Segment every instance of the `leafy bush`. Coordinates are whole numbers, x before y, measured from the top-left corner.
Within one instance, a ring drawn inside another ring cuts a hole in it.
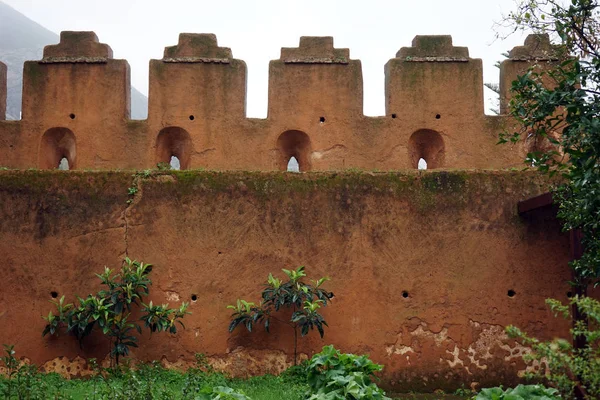
[[[283,321],[294,330],[294,365],[297,365],[297,334],[299,329],[302,336],[308,334],[310,330],[316,328],[322,338],[324,334],[324,326],[328,326],[324,318],[318,311],[321,306],[325,306],[333,297],[333,293],[326,290],[321,287],[329,278],[322,278],[315,281],[314,285],[304,282],[306,276],[303,265],[295,270],[282,270],[288,276],[288,281],[284,282],[270,274],[266,285],[261,295],[262,299],[259,305],[238,298],[236,305],[229,305],[228,308],[234,310],[229,327],[230,333],[239,325],[245,326],[247,330],[251,332],[255,323],[263,323],[266,331],[268,332],[273,312],[279,311],[283,308],[292,309],[293,313],[289,322]]]
[[[508,326],[507,331],[509,336],[520,339],[524,344],[532,348],[532,354],[523,356],[526,362],[543,361],[548,365],[549,374],[541,373],[530,376],[545,380],[552,386],[557,388],[565,399],[573,398],[576,388],[584,398],[595,399],[600,398],[600,302],[591,298],[574,296],[567,305],[563,304],[557,300],[550,299],[546,301],[555,315],[561,315],[567,319],[571,318],[571,306],[576,306],[583,314],[587,316],[589,325],[583,320],[576,321],[574,328],[570,332],[574,338],[585,338],[585,347],[580,349],[574,348],[570,341],[562,339],[556,339],[550,342],[542,342],[535,338],[531,338],[514,326]]]
[[[48,322],[43,331],[43,335],[50,334],[57,334],[61,328],[66,327],[66,331],[74,335],[78,340],[81,347],[83,339],[91,333],[94,327],[98,326],[103,334],[109,337],[113,344],[110,356],[115,359],[118,366],[120,356],[128,356],[130,347],[137,347],[137,337],[133,335],[135,329],[141,335],[142,329],[139,323],[129,321],[133,306],[141,306],[142,315],[141,320],[151,332],[167,331],[173,334],[177,332],[176,322],[183,326],[181,319],[187,314],[191,314],[187,310],[188,303],[183,302],[179,309],[169,309],[168,304],[158,305],[153,305],[152,301],[147,305],[142,302],[142,298],[148,296],[151,283],[149,275],[152,270],[152,265],[130,259],[126,257],[119,274],[113,275],[113,270],[105,267],[104,273],[97,276],[107,288],[85,298],[77,297],[78,305],[64,304],[64,295],[58,302],[52,301],[57,307],[58,315],[51,312],[44,319]]]
[[[384,366],[374,363],[365,355],[358,356],[353,354],[342,354],[331,345],[323,348],[322,352],[314,355],[309,362],[307,368],[307,379],[310,389],[309,400],[313,400],[376,399],[390,399],[385,396],[385,392],[374,383],[375,373],[382,370]]]
[[[558,393],[558,390],[538,385],[518,385],[517,388],[504,390],[500,387],[484,389],[473,399],[477,400],[560,400],[561,398]]]

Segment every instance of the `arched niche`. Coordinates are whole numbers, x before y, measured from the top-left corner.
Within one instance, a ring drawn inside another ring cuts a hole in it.
[[[61,127],[56,127],[47,130],[43,135],[41,140],[38,160],[41,169],[58,169],[62,162],[64,166],[63,158],[67,159],[68,169],[75,169],[77,164],[76,141],[75,136],[72,131],[67,128]]]
[[[310,170],[310,162],[311,144],[309,136],[304,132],[296,130],[289,130],[282,133],[277,140],[277,147],[279,150],[279,156],[278,165],[280,170],[287,171],[290,160],[293,156],[297,160],[300,173],[301,172],[305,172]]]
[[[191,137],[187,131],[179,127],[166,127],[159,132],[156,141],[156,162],[159,163],[170,164],[173,156],[179,160],[180,170],[188,169],[190,165],[191,154],[193,149]]]
[[[419,167],[419,160],[422,159],[426,162],[426,169],[430,169],[439,168],[444,166],[445,150],[445,145],[442,137],[437,131],[426,129],[422,129],[413,133],[410,138],[408,147],[410,160],[412,167],[416,169]]]

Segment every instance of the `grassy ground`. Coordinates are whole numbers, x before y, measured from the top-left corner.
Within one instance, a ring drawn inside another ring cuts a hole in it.
[[[153,399],[196,399],[202,388],[225,386],[239,390],[253,400],[303,400],[308,388],[303,377],[289,373],[278,376],[263,376],[246,379],[231,379],[217,373],[206,373],[199,370],[192,370],[185,373],[167,370],[157,367],[146,366],[139,371],[125,370],[119,373],[103,377],[99,375],[92,378],[66,380],[55,374],[38,374],[33,371],[23,371],[9,380],[0,376],[0,399],[26,399],[30,400],[47,399],[99,400],[106,399],[146,400]],[[404,400],[461,399],[455,396],[411,394],[391,397]]]

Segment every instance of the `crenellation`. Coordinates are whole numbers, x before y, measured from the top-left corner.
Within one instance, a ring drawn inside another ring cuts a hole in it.
[[[45,46],[41,62],[47,63],[60,62],[70,63],[79,62],[105,62],[113,57],[112,49],[106,44],[100,43],[96,34],[92,32],[63,31],[60,36],[60,40],[59,44]]]
[[[282,48],[280,58],[284,63],[315,64],[347,64],[350,58],[349,49],[339,48],[334,48],[333,41],[333,37],[303,37],[300,38],[300,43],[298,48]]]
[[[411,47],[403,47],[397,52],[396,57],[408,61],[416,62],[421,61],[435,61],[442,62],[446,61],[453,62],[469,62],[469,53],[467,47],[454,47],[452,43],[452,37],[449,35],[418,35],[413,39]]]
[[[165,47],[163,61],[166,62],[182,62],[229,63],[229,60],[233,58],[232,52],[230,48],[222,47],[218,46],[216,35],[212,34],[181,33],[179,36],[179,43],[175,46]]]
[[[520,165],[525,148],[495,146],[498,132],[508,121],[506,116],[492,117],[484,115],[482,61],[469,57],[468,48],[454,46],[450,35],[415,36],[411,47],[402,47],[385,66],[385,93],[386,115],[382,117],[365,117],[363,113],[363,81],[361,60],[351,59],[349,49],[335,47],[333,37],[301,37],[297,48],[281,48],[281,57],[269,63],[268,115],[266,119],[246,118],[247,68],[245,62],[234,58],[230,47],[220,47],[214,34],[180,33],[177,45],[165,47],[163,59],[150,60],[148,120],[130,121],[130,73],[127,61],[112,59],[112,50],[92,32],[62,32],[59,44],[46,46],[42,60],[26,62],[24,66],[22,120],[12,124],[0,123],[0,165],[17,168],[57,168],[57,160],[67,160],[71,169],[151,168],[176,158],[183,169],[206,168],[221,170],[285,170],[292,156],[299,162],[301,171],[337,170],[350,168],[371,169],[414,169],[423,158],[431,168],[502,168]],[[524,45],[514,49],[501,68],[501,87],[503,91],[517,70],[547,59],[551,45],[547,37],[528,37]],[[6,70],[0,67],[0,101],[6,102]],[[0,117],[4,116],[5,103],[0,103]],[[506,112],[505,98],[501,109]]]
[[[523,46],[515,46],[509,53],[509,60],[530,61],[550,61],[557,60],[557,47],[552,45],[548,34],[529,34],[526,39]]]
[[[548,63],[552,64],[558,61],[557,47],[551,44],[550,39],[548,34],[529,34],[526,39],[523,46],[515,46],[509,53],[508,58],[500,63],[500,78],[499,82],[500,100],[500,114],[507,114],[509,111],[509,105],[511,97],[510,90],[513,82],[519,75],[523,75],[533,66],[539,69],[544,69]]]

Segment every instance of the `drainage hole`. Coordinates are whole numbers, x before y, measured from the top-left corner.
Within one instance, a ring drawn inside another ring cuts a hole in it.
[[[323,116],[322,115],[319,119],[320,123],[324,123],[325,121],[325,117]]]
[[[194,115],[190,115],[189,118],[189,120],[193,121],[195,119]]]
[[[517,294],[516,293],[515,291],[511,289],[512,290],[508,290],[507,295],[512,298],[513,297]]]
[[[71,113],[70,115],[69,113],[69,118],[72,119],[72,120],[76,118],[75,114]]]
[[[402,296],[403,298],[407,298],[409,297],[409,293],[406,291],[402,291]]]
[[[56,298],[58,297],[58,293],[55,291],[51,291],[51,293],[50,293],[52,298]]]
[[[195,302],[197,301],[197,296],[196,294],[192,294],[191,299],[194,303]]]

